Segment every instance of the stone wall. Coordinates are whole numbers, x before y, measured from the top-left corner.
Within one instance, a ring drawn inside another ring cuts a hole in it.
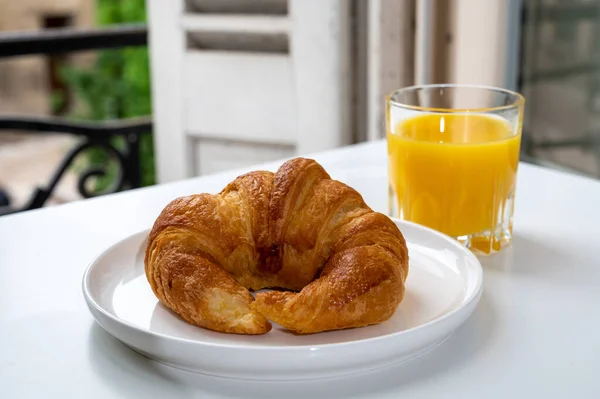
[[[50,94],[49,57],[41,56],[25,56],[7,59],[0,59],[0,113],[21,113],[40,115],[47,115],[51,113],[50,100]],[[74,27],[92,27],[94,23],[94,12],[95,0],[0,0],[0,31],[30,31],[43,29],[45,25],[55,23],[61,19],[67,20],[68,24]],[[82,53],[68,56],[66,62],[76,65],[86,65],[92,61],[92,55]]]

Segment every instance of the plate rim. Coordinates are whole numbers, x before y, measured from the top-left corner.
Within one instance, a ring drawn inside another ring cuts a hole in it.
[[[418,326],[384,335],[345,342],[319,344],[281,345],[254,345],[250,346],[242,343],[220,343],[200,341],[168,335],[143,328],[108,312],[93,299],[88,287],[90,273],[99,259],[111,250],[130,238],[150,232],[151,228],[145,228],[120,239],[114,242],[97,255],[87,266],[82,278],[82,289],[84,298],[88,305],[93,307],[96,311],[108,318],[113,322],[134,330],[139,333],[165,340],[178,343],[226,350],[239,349],[254,351],[306,351],[307,347],[312,350],[321,349],[352,347],[389,340],[394,342],[400,336],[414,335],[425,329],[431,329],[454,317],[459,313],[470,306],[474,302],[478,302],[483,292],[483,269],[481,263],[474,253],[446,234],[422,225],[385,215],[397,224],[407,225],[430,234],[438,236],[463,253],[475,267],[475,287],[470,296],[463,301],[461,305],[440,317],[436,318]],[[99,322],[98,318],[92,314],[95,320]]]

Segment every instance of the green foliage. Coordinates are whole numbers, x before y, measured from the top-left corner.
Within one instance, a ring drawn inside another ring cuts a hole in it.
[[[73,118],[92,120],[103,120],[127,118],[151,114],[151,92],[148,48],[144,47],[102,50],[98,53],[94,65],[90,68],[65,68],[61,75],[74,95],[84,106],[71,114]],[[96,21],[99,26],[118,24],[141,23],[146,21],[146,13],[144,0],[97,0]],[[142,186],[155,184],[154,154],[151,134],[144,134],[141,139],[140,154]],[[110,185],[117,173],[117,164],[102,150],[91,149],[86,155],[89,165],[109,165],[109,174],[98,180],[96,189],[101,191]],[[115,144],[120,148],[123,144],[116,140]]]

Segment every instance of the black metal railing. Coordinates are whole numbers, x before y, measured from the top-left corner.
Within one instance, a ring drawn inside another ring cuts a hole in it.
[[[108,175],[107,165],[89,167],[79,172],[77,191],[85,198],[139,187],[141,183],[140,162],[140,138],[142,134],[152,134],[152,121],[151,116],[137,118],[95,122],[85,121],[72,121],[64,118],[14,115],[0,115],[0,133],[8,131],[25,131],[40,134],[55,132],[71,134],[81,138],[81,142],[69,151],[56,169],[47,185],[35,188],[25,206],[19,208],[11,207],[6,203],[2,206],[1,201],[8,202],[7,194],[0,191],[0,215],[39,208],[44,205],[78,155],[91,148],[100,148],[107,153],[117,166],[116,176],[109,188],[99,192],[89,188],[90,179]],[[122,25],[103,29],[51,29],[33,32],[5,33],[0,34],[0,59],[28,55],[47,55],[92,50],[146,45],[148,33],[146,25]],[[115,137],[120,137],[121,147],[115,144]]]
[[[48,29],[41,31],[9,32],[0,34],[0,58],[40,54],[45,55],[113,48],[120,48],[130,46],[143,46],[147,44],[147,37],[148,31],[145,24],[124,25],[99,29],[75,29],[71,28],[61,29]]]

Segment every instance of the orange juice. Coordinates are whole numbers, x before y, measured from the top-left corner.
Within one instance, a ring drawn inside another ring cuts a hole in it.
[[[405,119],[395,125],[395,130],[388,133],[389,179],[393,206],[397,207],[399,217],[430,227],[461,240],[469,240],[469,246],[485,254],[499,250],[503,243],[503,234],[512,235],[512,223],[513,201],[519,155],[520,137],[507,120],[490,115],[476,114],[441,114],[429,113]]]

